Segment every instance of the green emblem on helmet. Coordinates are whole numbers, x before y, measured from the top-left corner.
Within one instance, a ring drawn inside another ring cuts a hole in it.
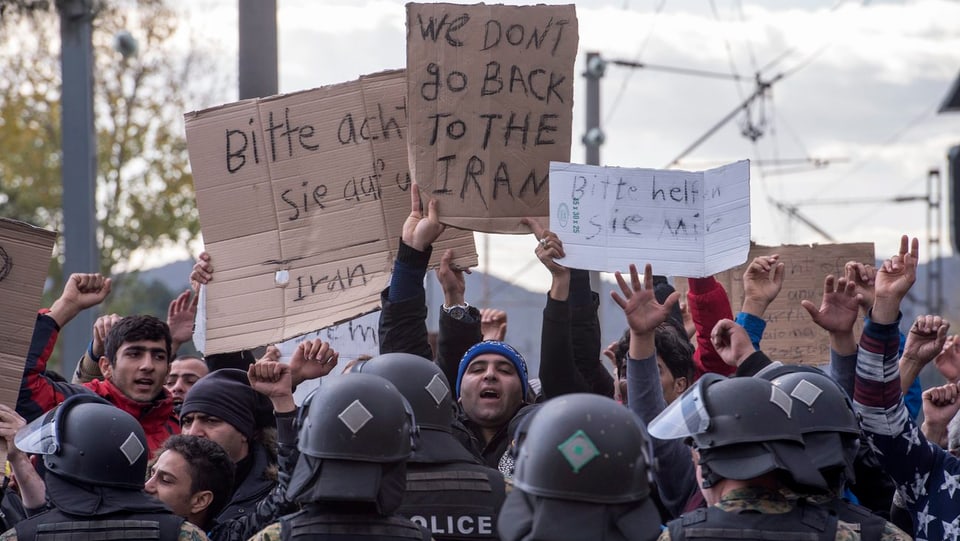
[[[558,450],[570,465],[575,473],[579,473],[580,470],[600,454],[600,452],[590,438],[581,430],[579,430],[558,446]]]

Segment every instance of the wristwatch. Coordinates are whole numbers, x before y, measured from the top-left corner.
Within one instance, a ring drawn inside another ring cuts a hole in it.
[[[458,321],[463,319],[468,313],[468,310],[471,306],[465,302],[464,303],[455,305],[448,307],[443,305],[441,309],[453,319]]]

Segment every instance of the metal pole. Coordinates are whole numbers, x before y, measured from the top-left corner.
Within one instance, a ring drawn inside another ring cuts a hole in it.
[[[603,141],[602,131],[600,127],[600,80],[603,75],[602,60],[598,52],[587,52],[587,69],[584,74],[586,78],[586,129],[584,138],[586,165],[600,165],[600,147]],[[603,329],[604,310],[606,296],[602,290],[602,283],[599,271],[589,271],[591,290],[599,293],[600,303],[598,314],[601,331],[601,334]]]
[[[100,264],[96,236],[95,208],[96,170],[97,166],[93,103],[93,73],[92,22],[94,15],[91,0],[58,0],[56,5],[60,14],[62,83],[62,137],[63,231],[65,242],[64,274],[99,272]],[[85,310],[79,314],[71,325],[66,326],[63,332],[63,367],[67,378],[87,345],[96,315],[93,310]]]
[[[239,99],[270,96],[278,93],[278,58],[276,0],[238,0],[239,20]]]

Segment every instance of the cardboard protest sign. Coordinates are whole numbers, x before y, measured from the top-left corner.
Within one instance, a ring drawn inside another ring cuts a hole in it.
[[[742,276],[750,261],[761,255],[779,254],[785,273],[783,286],[780,293],[764,314],[767,324],[760,344],[761,348],[771,359],[790,364],[822,365],[828,363],[830,358],[829,334],[814,323],[800,302],[808,299],[819,308],[822,299],[824,278],[828,273],[841,278],[847,260],[875,265],[875,251],[873,243],[854,243],[848,244],[761,246],[757,245],[751,246],[747,263],[718,274],[716,278],[727,291],[733,313],[737,315],[743,303],[744,295]],[[687,279],[679,278],[674,280],[676,288],[686,299]],[[862,328],[862,320],[857,319],[856,330],[858,336]]]
[[[286,95],[243,101],[185,115],[187,140],[206,250],[211,254],[215,278],[205,289],[205,354],[227,352],[274,343],[376,310],[381,289],[387,285],[402,222],[410,210],[410,182],[406,159],[406,81],[402,70],[363,77],[356,81]],[[472,233],[451,231],[434,249],[437,260],[446,247],[454,247],[460,265],[476,265]]]
[[[571,145],[574,63],[578,45],[578,24],[574,5],[546,6],[460,5],[444,3],[407,4],[407,66],[410,115],[409,162],[415,181],[425,194],[438,199],[442,222],[466,229],[499,233],[529,233],[519,218],[548,216],[548,178],[549,161],[568,161]]]
[[[57,234],[22,222],[0,218],[0,307],[0,363],[0,402],[12,408],[16,405],[25,361],[29,348],[55,241]],[[6,449],[2,448],[0,459],[5,462]]]
[[[550,163],[550,229],[559,235],[566,253],[563,263],[566,267],[602,271],[626,271],[629,265],[651,263],[655,274],[699,277],[711,275],[746,261],[750,237],[750,162],[745,160],[703,172],[589,166],[564,163]]]
[[[374,357],[379,355],[379,313],[371,313],[352,320],[301,336],[277,345],[281,353],[280,362],[289,363],[294,352],[301,342],[318,338],[327,343],[339,354],[339,360],[337,365],[331,373],[321,379],[305,381],[297,387],[294,397],[297,404],[302,404],[303,400],[309,393],[320,385],[323,380],[340,376],[347,364],[363,355]]]

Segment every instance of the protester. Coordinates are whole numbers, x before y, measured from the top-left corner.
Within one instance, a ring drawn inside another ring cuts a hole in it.
[[[164,384],[164,386],[172,395],[176,413],[179,414],[184,398],[191,387],[201,378],[209,373],[206,363],[200,358],[192,356],[182,356],[174,359],[171,364],[170,371]]]
[[[74,394],[92,392],[136,418],[145,431],[150,452],[154,452],[169,436],[179,433],[179,425],[174,414],[172,396],[162,387],[171,366],[171,338],[168,325],[154,317],[137,315],[123,318],[113,325],[105,339],[104,352],[98,361],[103,378],[79,385],[58,381],[47,373],[46,364],[52,352],[60,329],[81,311],[100,304],[109,295],[111,280],[99,274],[72,274],[67,281],[62,294],[48,310],[42,311],[38,317],[24,369],[16,411],[30,422]]]

